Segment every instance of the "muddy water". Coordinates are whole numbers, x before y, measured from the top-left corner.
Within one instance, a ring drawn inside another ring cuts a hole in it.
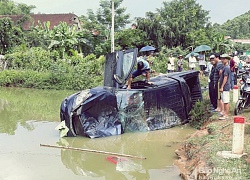
[[[59,107],[62,99],[73,92],[68,91],[56,91],[10,88],[0,88],[0,179],[7,180],[43,180],[92,179],[156,179],[164,179],[175,180],[180,179],[178,169],[173,164],[175,157],[174,151],[177,147],[179,142],[184,139],[187,135],[194,131],[187,126],[158,131],[148,132],[125,133],[124,135],[97,139],[90,139],[82,137],[72,138],[64,138],[60,139],[59,134],[55,129],[59,122]],[[47,144],[65,146],[114,152],[143,157],[147,158],[146,160],[122,158],[118,159],[106,155],[59,149],[44,147],[40,147],[40,143]]]

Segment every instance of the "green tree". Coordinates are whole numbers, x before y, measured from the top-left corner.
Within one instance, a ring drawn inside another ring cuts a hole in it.
[[[186,37],[186,41],[187,45],[189,44],[190,46],[188,47],[192,47],[192,49],[193,49],[198,46],[202,44],[211,45],[212,41],[211,42],[213,34],[214,33],[210,27],[206,27],[204,28],[203,28],[187,33]]]
[[[97,22],[103,24],[108,29],[112,28],[111,27],[112,19],[111,9],[112,5],[110,0],[101,0],[100,3],[100,7],[97,11],[96,14],[96,18]],[[124,0],[112,0],[114,1],[115,17],[115,31],[117,31],[123,29],[129,22],[130,24],[130,19],[129,21],[130,16],[129,14],[125,14],[126,8],[122,7],[120,7],[123,1]]]
[[[1,0],[0,3],[0,15],[26,15],[31,13],[34,8],[37,8],[33,5],[27,5],[23,3],[15,3],[14,1],[10,0]]]
[[[89,9],[86,16],[81,16],[79,21],[83,22],[83,29],[85,29],[89,31],[88,35],[93,35],[86,38],[89,43],[91,47],[92,48],[87,47],[89,51],[89,53],[93,53],[97,55],[98,56],[103,55],[109,52],[110,52],[110,41],[111,19],[111,1],[109,0],[101,0],[100,3],[100,7],[96,12],[96,13]],[[115,10],[115,32],[122,31],[125,27],[130,21],[129,19],[130,15],[125,13],[126,9],[127,8],[120,7],[123,1],[124,0],[114,0]]]
[[[138,29],[127,29],[125,30],[124,30],[117,32],[115,36],[115,40],[116,48],[119,49],[125,49],[134,48],[136,47],[140,49],[141,48],[146,45],[150,44],[152,42],[148,40],[147,37],[146,33]]]
[[[202,9],[202,6],[195,1],[197,0],[172,0],[174,1],[167,2],[167,1],[163,2],[163,7],[159,8],[156,13],[148,12],[145,18],[138,18],[137,22],[139,29],[145,31],[150,39],[154,40],[154,44],[158,49],[165,45],[169,48],[179,46],[186,47],[190,45],[187,41],[187,36],[190,32],[195,31],[202,29],[207,26],[208,22],[208,11]]]
[[[0,21],[0,54],[5,54],[9,51],[14,47],[17,45],[21,44],[23,41],[23,37],[22,39],[23,34],[20,28],[14,26],[13,20],[12,22],[10,18],[1,18]]]
[[[215,26],[215,28],[219,28],[220,32],[224,33],[225,35],[229,36],[234,39],[241,38],[250,38],[250,11],[247,12],[231,20],[229,20],[220,26],[220,25]]]

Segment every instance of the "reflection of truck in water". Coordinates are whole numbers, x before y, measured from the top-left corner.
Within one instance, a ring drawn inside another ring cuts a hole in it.
[[[202,99],[201,90],[198,75],[199,71],[189,71],[167,74],[163,74],[150,79],[154,84],[150,85],[143,81],[136,81],[132,83],[130,91],[123,88],[135,65],[137,60],[137,49],[131,49],[131,50],[115,52],[107,55],[106,59],[104,81],[104,86],[82,91],[74,94],[66,98],[62,103],[60,113],[61,121],[63,121],[69,130],[66,136],[75,136],[79,135],[93,138],[121,134],[130,131],[143,131],[163,129],[171,127],[188,122],[189,114],[193,104],[197,101]]]

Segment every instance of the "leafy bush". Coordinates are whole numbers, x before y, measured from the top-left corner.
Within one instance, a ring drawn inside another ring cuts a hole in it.
[[[52,54],[48,51],[40,47],[33,47],[35,48],[27,49],[20,49],[20,51],[14,52],[16,53],[6,55],[6,60],[8,61],[8,65],[9,69],[18,69],[27,70],[44,71],[48,70],[50,66],[54,63],[51,56],[55,54]]]
[[[104,67],[105,57],[101,56],[97,59],[95,55],[91,54],[85,57],[82,57],[76,54],[76,55],[70,57],[68,56],[63,59],[58,59],[57,55],[54,51],[50,52],[41,48],[32,48],[29,50],[25,50],[10,54],[6,56],[6,60],[8,61],[9,69],[2,72],[0,76],[0,85],[3,86],[29,87],[36,88],[65,89],[71,89],[78,90],[82,89],[91,88],[102,84]]]
[[[190,116],[190,125],[195,128],[200,129],[207,121],[208,123],[210,116],[211,118],[210,107],[210,100],[207,98],[205,98],[201,101],[197,101],[193,107],[189,114]],[[204,97],[206,97],[205,92],[203,96]]]

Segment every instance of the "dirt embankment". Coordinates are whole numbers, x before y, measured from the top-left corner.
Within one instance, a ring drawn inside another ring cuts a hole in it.
[[[198,180],[211,179],[215,180],[224,179],[250,179],[250,173],[249,175],[250,165],[250,156],[245,156],[240,159],[236,160],[230,160],[221,158],[216,155],[218,151],[228,150],[229,151],[231,150],[232,140],[232,131],[233,125],[232,121],[216,121],[208,124],[204,126],[201,130],[197,130],[195,133],[188,137],[186,141],[181,144],[180,148],[175,151],[178,158],[175,163],[179,168],[181,172],[180,176],[185,180]],[[247,123],[245,133],[245,152],[250,153],[250,126]]]

